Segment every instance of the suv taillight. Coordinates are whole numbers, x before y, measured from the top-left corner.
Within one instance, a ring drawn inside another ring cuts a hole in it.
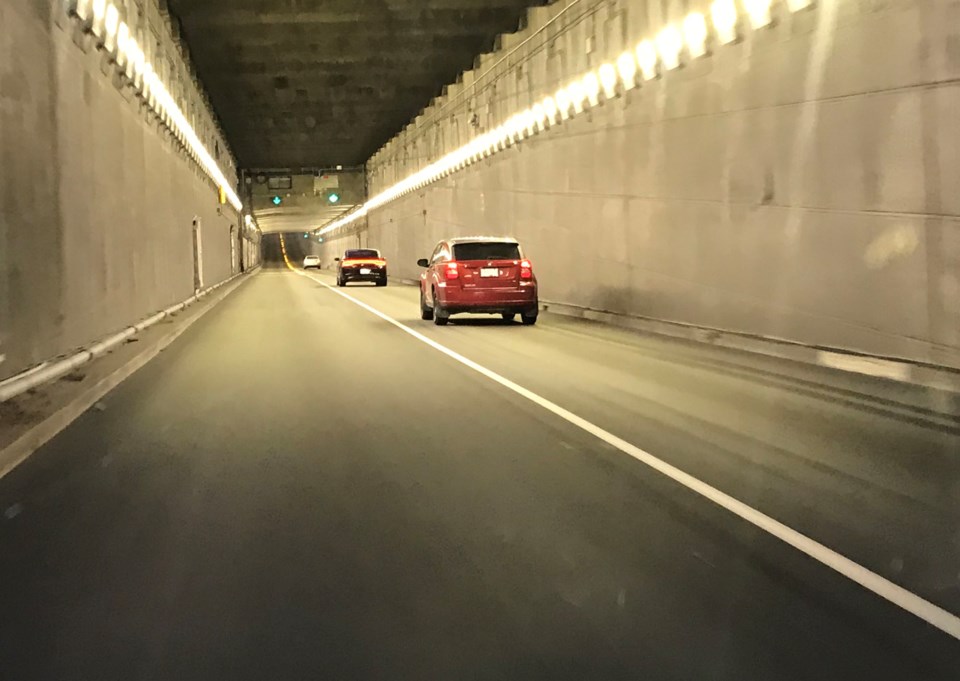
[[[451,261],[446,263],[445,275],[446,279],[450,280],[459,279],[459,263]]]
[[[520,263],[520,279],[532,279],[532,266],[529,260],[524,259]]]

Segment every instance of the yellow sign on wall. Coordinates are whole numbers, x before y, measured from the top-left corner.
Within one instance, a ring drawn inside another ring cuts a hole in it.
[[[219,201],[221,205],[227,204],[227,198],[225,189],[222,185],[219,188]]]

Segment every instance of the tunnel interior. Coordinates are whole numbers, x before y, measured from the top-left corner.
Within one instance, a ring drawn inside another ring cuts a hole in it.
[[[837,681],[956,681],[960,662],[960,330],[960,2],[916,0],[1,0],[0,34],[0,680],[196,679],[357,679]]]
[[[245,168],[297,168],[361,166],[451,82],[472,65],[476,56],[491,49],[498,35],[515,31],[531,2],[526,0],[301,0],[295,3],[224,0],[169,0],[169,4],[196,65],[198,76],[206,87],[238,159]]]

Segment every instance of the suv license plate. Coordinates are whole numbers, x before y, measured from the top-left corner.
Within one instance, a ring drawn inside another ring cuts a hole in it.
[[[499,277],[499,268],[481,268],[480,273],[480,277]]]
[[[360,274],[363,275],[367,275],[371,273],[371,269],[367,268],[361,268],[360,270]]]

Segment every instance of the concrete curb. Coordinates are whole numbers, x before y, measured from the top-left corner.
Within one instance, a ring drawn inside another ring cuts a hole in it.
[[[214,290],[227,286],[213,301],[211,305],[197,314],[144,350],[118,369],[103,378],[14,441],[0,451],[0,480],[8,474],[95,404],[105,395],[153,359],[220,302],[255,274],[258,268],[230,278],[188,300],[193,303]],[[178,305],[181,310],[190,303],[186,301]],[[170,314],[166,311],[157,314]]]
[[[156,324],[170,315],[181,311],[190,305],[222,287],[245,276],[252,274],[258,270],[259,266],[247,272],[239,273],[151,316],[117,333],[67,357],[44,363],[6,379],[0,383],[0,402],[4,402],[29,390],[62,377],[77,368],[110,351],[131,337]]]
[[[651,334],[690,341],[809,364],[948,392],[960,394],[960,369],[867,354],[838,348],[806,345],[783,339],[771,338],[628,315],[551,301],[541,300],[541,310],[555,314],[594,321]]]

